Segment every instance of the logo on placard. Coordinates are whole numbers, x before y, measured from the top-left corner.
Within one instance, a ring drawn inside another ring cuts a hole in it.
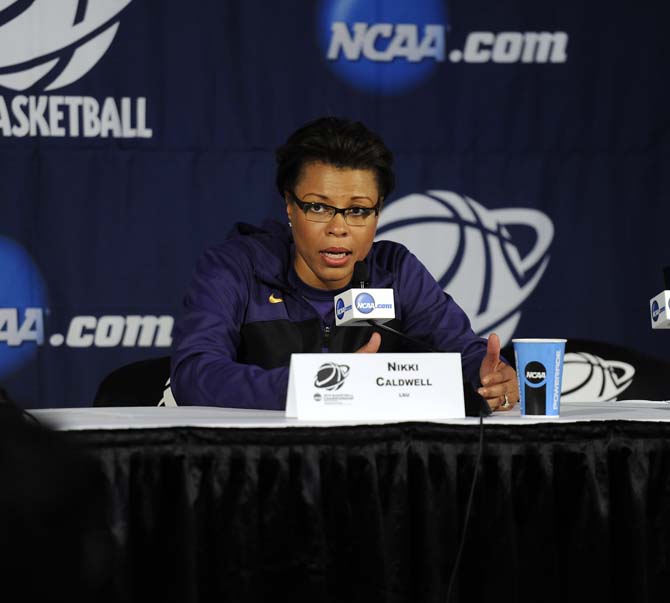
[[[132,0],[0,0],[0,87],[17,92],[51,92],[65,87],[79,80],[97,65],[112,44],[120,25],[121,14]],[[5,137],[76,137],[151,138],[152,130],[146,126],[146,97],[105,98],[100,100],[91,96],[68,96],[37,94],[19,94],[12,97],[0,96],[0,133]]]
[[[535,361],[531,361],[525,366],[524,376],[527,383],[533,387],[539,387],[545,383],[546,379],[546,367],[542,363]]]
[[[372,312],[375,308],[375,301],[373,296],[368,293],[364,292],[359,294],[358,294],[355,300],[355,305],[357,310],[365,314]]]
[[[636,371],[635,367],[623,361],[606,359],[586,352],[573,352],[565,354],[561,398],[568,401],[615,401],[632,384]]]
[[[447,14],[448,5],[444,0],[415,0],[408,2],[381,0],[374,2],[353,2],[349,0],[324,0],[320,15],[319,37],[323,55],[327,63],[336,74],[361,90],[384,94],[395,94],[419,84],[430,76],[440,64],[461,62],[471,64],[491,63],[502,64],[565,63],[567,59],[568,34],[561,31],[544,31],[526,32],[510,31],[496,32],[479,30],[459,35],[457,39],[464,38],[464,44],[447,49],[451,27]]]
[[[381,214],[376,240],[389,239],[406,245],[421,261],[443,289],[453,296],[469,317],[475,333],[484,336],[495,330],[505,345],[511,338],[521,317],[523,304],[540,282],[549,262],[549,250],[554,234],[554,227],[549,217],[535,209],[514,207],[495,209],[488,209],[471,198],[448,191],[433,190],[423,194],[410,194],[389,204]]]
[[[350,367],[346,365],[340,365],[330,362],[329,363],[325,363],[320,366],[315,377],[314,386],[318,388],[333,391],[340,389],[344,383],[349,373]]]
[[[657,301],[655,299],[652,303],[651,311],[653,322],[657,322],[660,315],[665,309],[665,307],[660,307]]]

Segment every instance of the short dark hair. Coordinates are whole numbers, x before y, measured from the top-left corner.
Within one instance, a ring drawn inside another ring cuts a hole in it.
[[[276,153],[277,168],[276,185],[280,195],[293,190],[304,166],[310,163],[319,162],[332,165],[339,168],[366,169],[374,172],[381,198],[388,198],[395,186],[395,178],[392,167],[393,155],[378,135],[368,129],[363,123],[335,117],[322,117],[306,124],[290,135],[285,144],[277,148]]]

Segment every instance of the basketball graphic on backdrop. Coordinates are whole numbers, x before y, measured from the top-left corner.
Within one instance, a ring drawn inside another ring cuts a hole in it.
[[[535,209],[513,207],[509,208],[489,209],[472,199],[450,191],[434,190],[421,194],[410,194],[391,203],[382,211],[376,240],[391,240],[404,244],[418,257],[443,289],[449,293],[468,315],[477,334],[484,336],[495,330],[501,338],[502,346],[510,340],[521,317],[522,305],[539,283],[549,263],[549,248],[553,239],[554,227],[549,217]]]
[[[24,91],[36,86],[47,91],[58,89],[68,85],[81,78],[96,65],[111,45],[119,26],[119,15],[132,0],[35,0],[28,2],[21,0],[0,0],[0,86],[17,91]]]
[[[565,353],[563,381],[561,397],[563,401],[614,401],[632,384],[636,370],[631,364],[622,361],[605,359],[599,356],[584,352]]]

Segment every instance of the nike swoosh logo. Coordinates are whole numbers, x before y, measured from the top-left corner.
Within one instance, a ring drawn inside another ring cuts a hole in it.
[[[268,299],[270,303],[274,304],[278,303],[282,303],[284,301],[282,298],[276,297],[275,296],[273,292],[269,297]]]

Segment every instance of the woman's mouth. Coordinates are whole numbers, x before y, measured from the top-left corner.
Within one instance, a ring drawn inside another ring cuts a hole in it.
[[[343,248],[328,248],[320,251],[320,254],[327,266],[338,267],[347,263],[349,258],[352,254],[351,250]]]

